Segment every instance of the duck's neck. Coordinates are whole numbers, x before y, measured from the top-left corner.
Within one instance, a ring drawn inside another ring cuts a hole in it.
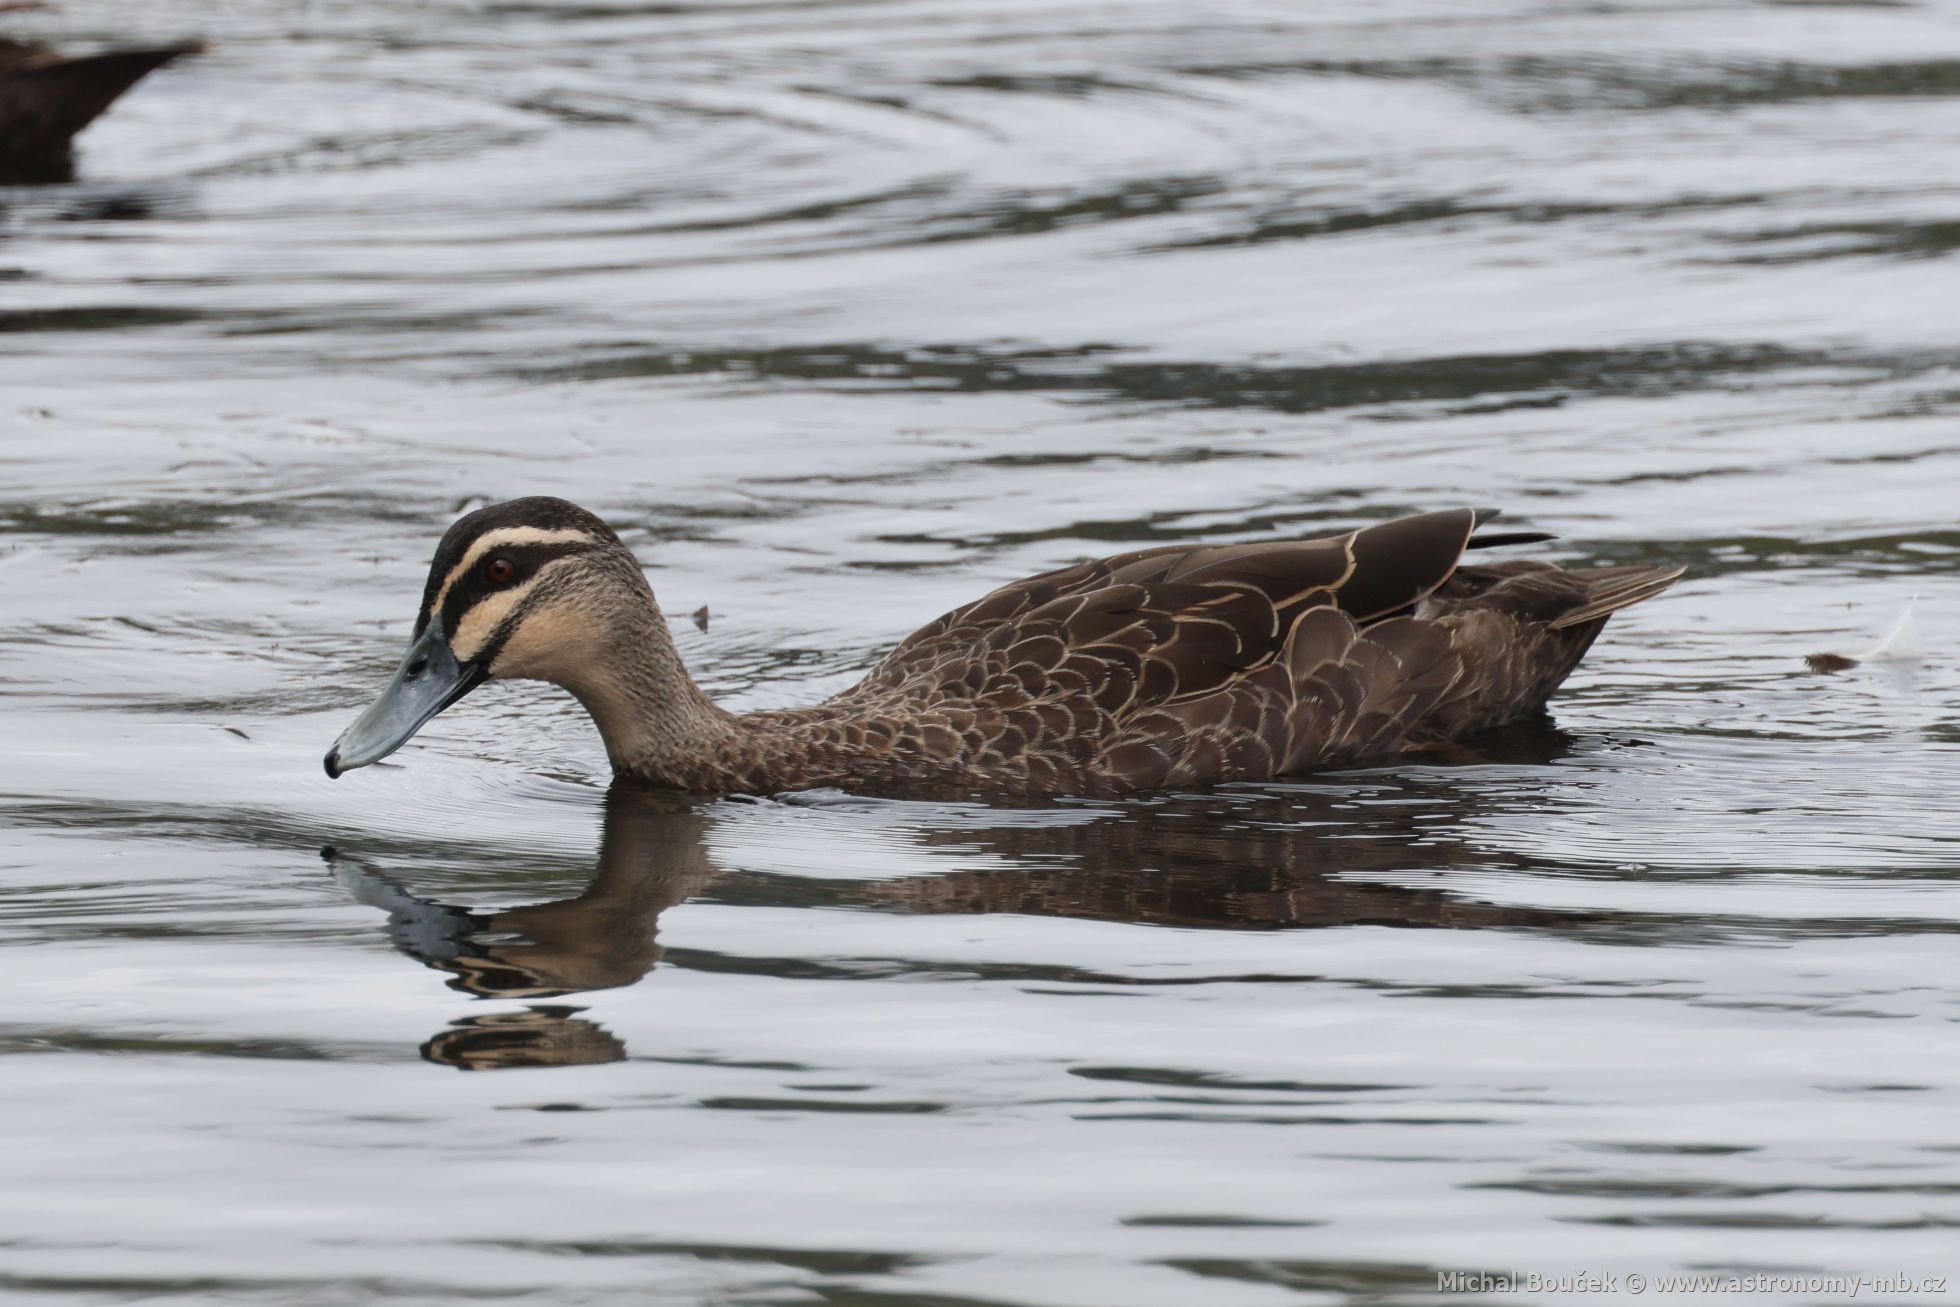
[[[624,605],[609,614],[603,647],[592,651],[575,672],[560,682],[582,702],[598,728],[616,775],[679,789],[698,789],[700,771],[735,753],[747,734],[741,719],[714,704],[693,681],[682,662],[667,623],[648,590],[642,603]]]

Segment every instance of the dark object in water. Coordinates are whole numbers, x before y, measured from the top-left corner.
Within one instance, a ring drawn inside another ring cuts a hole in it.
[[[192,42],[157,48],[121,50],[74,57],[63,56],[47,47],[0,39],[0,184],[47,184],[74,180],[73,138],[142,77],[176,58],[203,50],[201,43]]]
[[[1825,652],[1805,655],[1805,663],[1811,671],[1828,674],[1836,673],[1854,668],[1860,664],[1858,659],[1838,654]]]
[[[709,629],[711,614],[708,605],[704,604],[690,615],[699,630],[705,632]]]

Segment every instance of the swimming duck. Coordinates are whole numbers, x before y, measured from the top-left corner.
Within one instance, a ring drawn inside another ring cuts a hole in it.
[[[145,75],[181,56],[202,50],[202,45],[194,43],[66,57],[44,46],[0,39],[0,184],[64,183],[74,178],[73,138]]]
[[[1149,548],[1076,564],[1009,584],[915,631],[849,689],[813,707],[735,714],[716,705],[691,680],[637,558],[599,517],[563,499],[531,496],[481,508],[455,521],[437,546],[410,644],[391,683],[325,755],[329,777],[382,760],[487,678],[548,680],[572,692],[595,721],[618,780],[688,792],[762,794],[824,786],[882,793],[1106,794],[1277,776],[1426,749],[1539,712],[1615,611],[1659,594],[1684,572],[1678,567],[1623,566],[1574,571],[1530,559],[1465,566],[1465,549],[1546,540],[1542,533],[1472,536],[1493,512],[1458,508],[1393,519],[1322,539]]]

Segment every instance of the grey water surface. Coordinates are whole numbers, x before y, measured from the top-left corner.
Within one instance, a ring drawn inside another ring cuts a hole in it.
[[[203,36],[211,52],[154,75],[84,136],[78,184],[0,191],[0,1289],[8,1303],[466,1302],[1161,1307],[1443,1300],[1438,1272],[1960,1276],[1960,672],[1960,3],[1493,0],[678,0],[236,0],[203,6],[67,0],[0,25],[69,47]],[[1686,563],[1678,590],[1615,620],[1545,721],[1437,760],[1121,802],[904,803],[818,794],[701,803],[607,793],[604,757],[575,703],[542,687],[485,688],[385,764],[330,783],[319,757],[399,657],[434,537],[466,506],[523,493],[563,494],[607,515],[642,557],[697,677],[734,706],[793,705],[840,689],[905,632],[1004,579],[1136,544],[1303,535],[1420,507],[1498,504],[1564,561]],[[1873,647],[1914,603],[1922,656],[1816,675],[1802,656]],[[1841,1301],[1797,1288],[1752,1301]]]

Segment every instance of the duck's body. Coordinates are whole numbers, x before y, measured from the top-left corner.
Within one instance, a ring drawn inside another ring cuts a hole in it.
[[[74,178],[73,138],[141,78],[172,60],[202,48],[195,43],[67,57],[43,46],[0,39],[0,184],[62,183]]]
[[[854,687],[812,708],[733,714],[713,705],[688,677],[636,560],[600,520],[561,500],[529,499],[482,509],[457,522],[439,546],[414,644],[395,685],[328,754],[330,774],[383,757],[435,713],[489,675],[547,679],[571,689],[594,716],[619,779],[698,793],[770,793],[821,786],[891,793],[955,790],[1020,794],[1095,794],[1266,778],[1420,749],[1538,712],[1616,609],[1662,592],[1681,569],[1626,566],[1573,573],[1539,561],[1460,565],[1481,515],[1462,509],[1402,518],[1321,540],[1150,549],[1084,563],[1011,584],[930,624],[903,642]]]

